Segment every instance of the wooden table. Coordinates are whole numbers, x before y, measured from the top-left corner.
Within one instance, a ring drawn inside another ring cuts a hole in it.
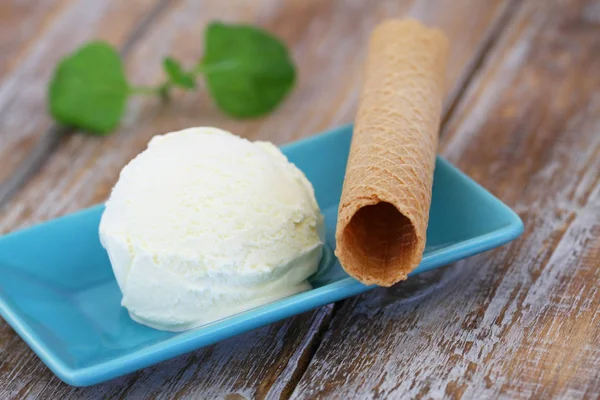
[[[351,121],[355,113],[366,41],[371,28],[383,18],[411,15],[444,29],[452,41],[440,152],[518,212],[527,227],[523,236],[512,244],[408,280],[390,289],[381,289],[268,326],[95,387],[75,389],[60,382],[6,324],[0,320],[0,399],[15,398],[280,398],[485,398],[600,398],[600,1],[568,0],[234,0],[230,1],[166,0],[4,0],[0,7],[0,232],[6,232],[89,206],[105,199],[122,166],[144,147],[152,135],[195,125],[216,125],[244,136],[282,144]],[[167,106],[153,99],[135,98],[130,104],[126,119],[113,137],[96,138],[56,128],[46,113],[45,88],[57,59],[84,41],[98,36],[120,47],[130,76],[140,85],[161,80],[160,59],[170,54],[192,64],[200,54],[204,24],[215,18],[257,24],[277,33],[290,45],[301,74],[297,88],[277,112],[259,121],[230,121],[216,109],[203,91],[180,94]]]

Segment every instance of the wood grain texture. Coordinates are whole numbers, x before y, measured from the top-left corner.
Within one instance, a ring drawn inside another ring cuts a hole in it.
[[[59,4],[52,10],[46,2],[37,2],[32,24],[44,24],[33,38],[29,38],[30,43],[15,42],[25,46],[14,54],[14,60],[0,58],[0,69],[3,59],[8,70],[6,74],[0,74],[0,158],[2,165],[0,172],[0,182],[4,182],[28,156],[37,143],[51,128],[52,122],[46,111],[46,88],[57,61],[80,44],[95,37],[119,46],[123,45],[146,15],[161,1],[157,0],[137,0],[124,2],[119,1],[74,0],[65,5]],[[8,50],[17,44],[9,42]],[[24,19],[23,29],[28,30]],[[37,16],[39,6],[42,16]],[[2,57],[13,56],[10,52]]]
[[[127,118],[114,136],[102,139],[76,135],[66,138],[50,161],[0,213],[0,231],[4,232],[63,214],[104,200],[124,163],[144,148],[151,135],[194,125],[217,125],[248,137],[272,140],[279,144],[352,120],[355,110],[364,51],[368,33],[375,23],[386,17],[410,14],[442,27],[455,42],[450,58],[449,79],[461,86],[482,49],[481,42],[498,29],[497,23],[506,10],[506,1],[462,0],[450,3],[442,0],[408,1],[381,0],[372,2],[354,1],[281,1],[202,3],[191,0],[171,3],[143,38],[134,47],[127,61],[128,72],[138,84],[154,83],[161,79],[160,59],[169,53],[191,65],[201,53],[200,40],[205,22],[214,18],[258,23],[281,36],[291,47],[300,71],[299,84],[291,96],[276,113],[262,120],[240,122],[227,119],[217,111],[203,92],[179,94],[167,105],[153,99],[135,99],[130,105]],[[184,397],[223,397],[230,394],[252,397],[276,398],[290,393],[309,361],[321,330],[327,327],[331,306],[258,330],[97,387],[86,389],[73,389],[59,382],[4,323],[0,324],[0,359],[10,354],[10,361],[0,361],[0,371],[11,371],[9,377],[0,376],[0,397],[19,397],[19,393],[52,394],[62,397],[118,397],[128,395],[139,398],[175,394]],[[451,86],[448,92],[457,93],[457,87]],[[462,21],[470,28],[465,30]]]
[[[49,0],[41,2],[37,0],[8,0],[0,3],[0,76],[4,75],[18,64],[23,53],[25,53],[31,44],[32,44],[44,34],[45,29],[60,13],[67,6],[75,0]]]
[[[349,301],[333,317],[330,328],[291,398],[511,398],[545,398],[589,399],[600,398],[600,194],[600,66],[600,9],[597,1],[523,1],[517,17],[513,19],[449,121],[442,142],[442,154],[518,211],[527,228],[523,237],[512,244],[463,261],[441,270],[419,275],[391,289],[379,289]]]

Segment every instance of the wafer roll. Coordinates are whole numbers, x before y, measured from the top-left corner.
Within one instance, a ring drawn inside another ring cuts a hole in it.
[[[433,175],[444,91],[444,75],[449,42],[441,31],[428,28],[413,20],[389,20],[376,27],[371,36],[366,64],[366,70],[358,113],[356,119],[340,204],[336,235],[336,254],[347,273],[364,283],[389,286],[404,279],[420,262],[424,251],[431,198]]]

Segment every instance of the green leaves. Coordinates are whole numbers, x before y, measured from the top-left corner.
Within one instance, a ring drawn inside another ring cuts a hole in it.
[[[173,84],[181,87],[187,89],[194,89],[196,86],[195,78],[193,74],[184,71],[180,63],[170,57],[168,57],[163,60],[163,68],[167,74],[170,80]]]
[[[57,66],[49,88],[49,102],[51,115],[60,123],[77,127],[100,134],[105,134],[114,129],[121,119],[124,112],[129,90],[121,61],[118,54],[112,46],[102,42],[91,42],[64,59]]]
[[[127,82],[122,63],[116,50],[105,42],[90,42],[63,59],[58,65],[49,86],[48,102],[51,114],[60,123],[100,135],[107,134],[117,126],[123,115],[128,97],[132,95],[159,95],[165,98],[173,87],[189,90],[196,88],[197,75],[204,74],[209,92],[221,110],[235,118],[246,118],[264,115],[278,106],[294,85],[296,74],[294,65],[284,44],[268,32],[246,25],[228,25],[221,23],[210,23],[205,33],[205,54],[200,64],[188,71],[175,59],[167,57],[162,61],[167,80],[156,86],[133,86]]]
[[[295,79],[295,68],[284,45],[275,37],[267,32],[245,25],[227,25],[220,23],[212,23],[208,26],[205,36],[205,55],[201,64],[201,71],[204,71],[210,93],[220,108],[234,117],[243,118],[260,116],[273,110],[281,101],[294,85]]]

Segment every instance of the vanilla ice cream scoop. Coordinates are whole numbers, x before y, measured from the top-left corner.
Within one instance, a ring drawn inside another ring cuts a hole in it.
[[[100,240],[107,251],[118,283],[123,295],[122,303],[134,320],[157,329],[179,331],[196,327],[311,288],[306,279],[317,270],[323,241],[323,220],[310,182],[273,144],[266,142],[252,142],[216,128],[191,128],[153,138],[146,149],[124,167],[106,205],[99,227]]]

